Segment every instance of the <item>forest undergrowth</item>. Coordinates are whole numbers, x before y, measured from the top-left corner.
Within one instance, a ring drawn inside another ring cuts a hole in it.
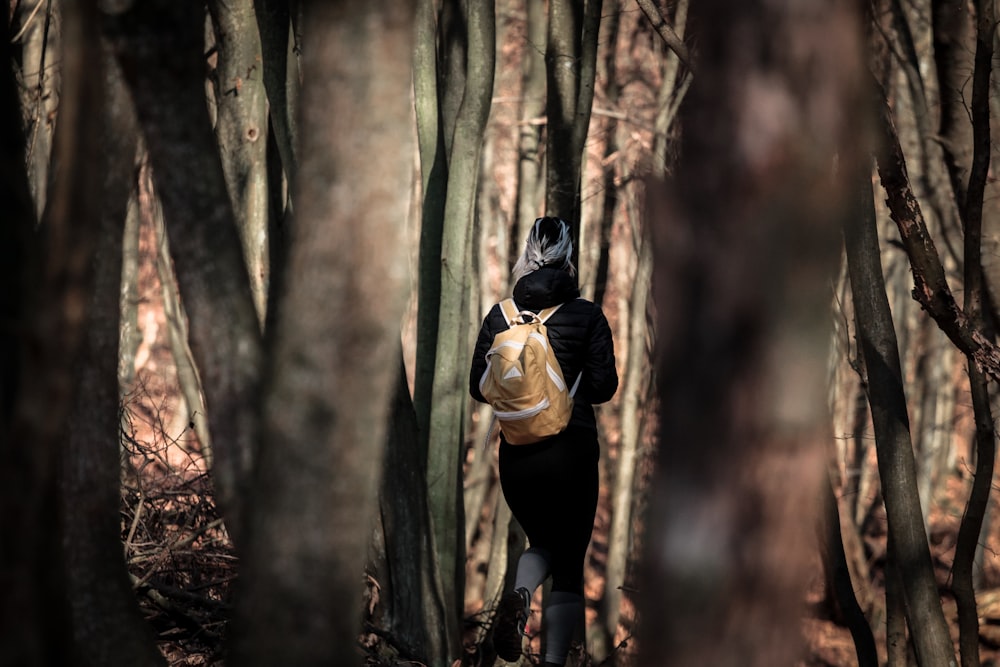
[[[216,506],[208,467],[191,425],[176,419],[177,407],[156,386],[156,379],[140,374],[137,390],[123,403],[121,436],[123,445],[121,529],[128,571],[140,608],[155,634],[162,653],[170,666],[224,665],[226,632],[237,575],[237,557]],[[857,663],[849,630],[838,622],[827,598],[818,554],[802,628],[810,653],[799,667],[846,667]],[[930,545],[947,616],[957,640],[957,622],[954,605],[947,592],[954,546],[969,476],[958,467],[930,517]],[[1000,540],[992,530],[983,555],[982,590],[977,596],[981,611],[981,657],[984,664],[1000,664],[1000,655]],[[871,593],[884,596],[882,567],[885,553],[884,519],[876,511],[866,525],[862,539],[871,570]],[[391,638],[381,637],[376,627],[359,633],[358,649],[366,654],[371,667],[413,663],[390,647]],[[602,556],[606,551],[606,517],[599,511],[588,567],[588,599],[600,593]],[[579,645],[571,663],[576,667],[599,665],[629,667],[635,662],[631,636],[626,638],[599,664]],[[377,591],[379,582],[359,572],[359,607],[363,598],[376,605],[370,591]],[[489,605],[465,620],[471,628],[489,622]],[[539,650],[537,635],[527,644],[529,653]],[[624,615],[629,623],[633,616],[631,608]]]

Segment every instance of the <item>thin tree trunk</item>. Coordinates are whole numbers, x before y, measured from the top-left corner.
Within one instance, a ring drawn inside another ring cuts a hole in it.
[[[375,514],[389,408],[397,373],[407,245],[404,225],[411,172],[409,90],[412,62],[412,8],[392,0],[360,0],[342,3],[312,2],[305,5],[303,117],[301,128],[304,138],[294,226],[270,352],[270,378],[264,389],[263,426],[252,511],[238,597],[232,647],[234,663],[248,666],[362,664],[356,646],[362,614],[359,590]]]
[[[820,537],[821,541],[824,566],[828,573],[828,581],[832,583],[834,598],[852,636],[859,667],[878,667],[879,663],[874,636],[854,591],[849,564],[844,547],[839,510],[836,497],[829,479],[823,487],[824,512]]]
[[[380,627],[388,630],[394,641],[413,649],[409,657],[428,664],[430,656],[447,656],[447,635],[444,625],[445,616],[440,595],[440,584],[434,581],[437,571],[433,563],[430,520],[427,508],[425,458],[417,446],[416,419],[403,365],[400,363],[390,416],[379,501],[381,512],[381,525],[386,558],[377,576],[381,590],[380,597],[386,609]]]
[[[422,191],[417,290],[417,336],[413,398],[417,416],[421,449],[426,457],[428,450],[431,403],[437,343],[441,293],[441,250],[448,177],[448,165],[439,99],[437,52],[437,19],[434,0],[418,0],[416,13],[413,85]]]
[[[293,184],[297,182],[297,96],[294,92],[299,87],[298,70],[293,42],[290,38],[291,22],[291,12],[288,0],[254,0],[253,5],[256,14],[262,52],[263,80],[269,105],[269,115],[283,169],[288,183]]]
[[[545,3],[526,0],[526,27],[528,47],[523,50],[522,99],[518,129],[517,223],[510,244],[510,269],[520,254],[535,219],[539,217],[544,200],[540,189],[544,182],[542,175],[543,158],[541,137],[546,103],[546,70],[544,56],[539,46],[545,42],[547,29]]]
[[[469,3],[467,24],[469,37],[467,87],[457,118],[450,161],[440,261],[441,273],[440,307],[429,428],[428,474],[429,500],[446,610],[450,613],[446,620],[450,631],[449,642],[452,659],[460,653],[459,615],[464,607],[464,515],[462,487],[462,454],[465,431],[464,417],[468,405],[469,332],[467,270],[470,265],[469,242],[475,207],[482,140],[489,113],[493,88],[495,52],[495,15],[493,1]]]
[[[960,636],[959,640],[962,667],[979,667],[979,618],[973,578],[975,557],[990,496],[995,459],[996,435],[986,377],[971,357],[968,366],[976,429],[975,450],[976,470],[971,491],[957,536],[953,568],[953,591],[957,602]],[[994,23],[994,5],[992,0],[977,2],[977,44],[972,94],[973,159],[965,206],[963,210],[965,311],[972,322],[983,328],[986,298],[982,261],[983,201],[990,160],[990,131],[989,86],[993,55]]]
[[[209,5],[212,16],[219,62],[214,72],[215,100],[217,110],[216,133],[228,190],[240,236],[255,306],[262,328],[265,321],[270,279],[269,242],[269,195],[266,158],[268,119],[261,42],[253,0],[212,0]]]
[[[177,382],[183,398],[186,415],[183,422],[193,424],[200,449],[210,470],[214,467],[214,454],[201,379],[189,342],[188,320],[181,300],[170,250],[170,243],[165,231],[162,208],[153,184],[149,166],[146,162],[140,170],[140,196],[143,208],[143,219],[152,222],[156,252],[156,268],[160,283],[164,315],[168,331],[169,346],[176,370]],[[176,437],[172,432],[169,437]]]
[[[133,174],[123,234],[122,261],[122,273],[120,287],[120,336],[118,350],[119,365],[118,372],[120,392],[123,396],[129,392],[135,379],[135,358],[142,336],[138,323],[138,305],[139,301],[138,282],[140,221],[138,184]]]
[[[937,74],[941,111],[939,119],[938,136],[943,149],[945,160],[953,191],[960,210],[965,207],[966,195],[971,159],[969,152],[971,127],[968,121],[968,107],[971,96],[970,84],[973,79],[973,32],[968,3],[963,0],[935,0],[931,5],[933,12],[933,51]]]
[[[878,455],[878,464],[888,520],[888,529],[894,544],[896,557],[888,566],[898,568],[902,582],[909,622],[918,658],[922,664],[947,666],[956,664],[948,629],[937,590],[921,513],[905,398],[903,393],[898,349],[883,277],[875,222],[874,203],[870,182],[865,172],[857,177],[856,211],[845,228],[847,255],[857,322],[857,336],[868,379],[868,392]]]
[[[574,236],[574,245],[579,246],[579,219],[578,196],[581,156],[574,141],[577,107],[580,91],[581,31],[583,3],[572,0],[550,0],[546,53],[547,82],[546,173],[546,214],[560,217],[571,223]]]
[[[18,119],[17,127],[26,127],[27,144],[26,161],[32,195],[35,203],[35,218],[40,221],[44,212],[49,184],[50,156],[61,92],[60,75],[61,68],[58,61],[59,34],[56,13],[61,3],[50,0],[30,0],[17,3],[14,25],[22,43],[22,107],[25,113],[25,119]]]

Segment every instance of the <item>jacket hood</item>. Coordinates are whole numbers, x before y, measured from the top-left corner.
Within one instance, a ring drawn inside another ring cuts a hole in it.
[[[576,279],[563,269],[546,266],[536,270],[522,277],[515,285],[513,291],[513,297],[516,304],[523,309],[539,310],[575,299],[580,295]]]

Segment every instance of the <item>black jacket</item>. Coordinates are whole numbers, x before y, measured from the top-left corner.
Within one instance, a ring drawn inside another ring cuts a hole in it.
[[[546,322],[548,336],[566,382],[571,387],[582,371],[582,377],[575,396],[571,425],[596,429],[596,420],[592,405],[609,401],[617,390],[618,382],[611,331],[603,310],[593,302],[580,298],[574,278],[561,268],[543,267],[520,279],[514,287],[513,298],[519,309],[537,312],[552,305],[563,304]],[[496,334],[507,329],[506,321],[498,304],[493,306],[484,319],[474,350],[470,375],[470,395],[479,402],[486,402],[479,389],[479,381],[486,369],[486,355]]]

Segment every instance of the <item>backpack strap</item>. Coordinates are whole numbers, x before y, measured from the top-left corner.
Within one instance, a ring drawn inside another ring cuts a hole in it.
[[[519,310],[512,298],[502,300],[499,304],[502,313],[509,328],[519,316]]]
[[[520,309],[516,302],[511,298],[500,301],[499,305],[506,322],[509,327],[516,323],[524,323],[532,321],[536,319],[542,324],[564,304],[559,304],[544,309],[535,314],[533,311]]]

